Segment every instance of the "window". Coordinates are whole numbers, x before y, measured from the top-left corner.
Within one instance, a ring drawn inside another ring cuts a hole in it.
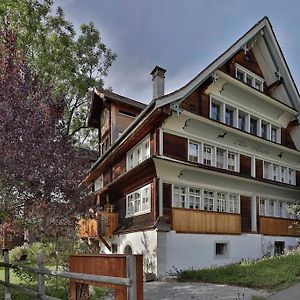
[[[228,153],[228,170],[232,171],[236,171],[237,167],[236,169],[237,165],[236,160],[237,155],[235,153],[229,152]]]
[[[150,212],[151,202],[151,188],[150,190],[151,185],[149,184],[131,193],[126,196],[126,217],[130,217]]]
[[[221,120],[220,115],[221,117],[220,113],[221,109],[220,108],[220,104],[217,103],[213,101],[211,103],[211,118],[215,120],[219,121]]]
[[[229,211],[227,212],[234,213],[239,213],[239,200],[238,195],[234,194],[229,194]]]
[[[275,181],[279,181],[279,177],[280,179],[279,174],[279,166],[274,164],[273,167],[273,180]]]
[[[278,134],[277,135],[278,129],[276,127],[272,126],[271,127],[271,141],[276,142],[277,142],[277,138]]]
[[[283,241],[275,241],[274,246],[274,255],[276,256],[283,255],[285,251],[285,242]]]
[[[284,202],[280,201],[278,201],[278,216],[282,218],[284,218],[286,216],[285,211],[285,207]]]
[[[150,137],[148,136],[127,153],[127,170],[129,170],[136,166],[150,157]]]
[[[228,252],[228,244],[226,243],[216,243],[215,246],[215,255],[218,256],[227,256]]]
[[[287,183],[294,185],[296,185],[296,174],[295,170],[291,169],[288,169],[288,178]]]
[[[252,116],[250,119],[250,133],[254,135],[257,135],[257,119],[254,119]]]
[[[259,204],[259,215],[264,216],[265,216],[266,200],[264,199],[260,199]]]
[[[211,211],[225,212],[230,213],[240,213],[240,200],[239,195],[232,193],[228,193],[220,191],[214,191],[205,189],[198,187],[189,187],[179,186],[173,185],[173,197],[172,206],[175,207],[189,209],[193,209]]]
[[[224,168],[222,169],[226,168],[225,164],[226,150],[219,148],[217,148],[217,153],[216,166],[219,168]]]
[[[228,125],[233,126],[234,122],[234,110],[230,108],[226,107],[225,116],[225,123]]]
[[[190,141],[189,144],[189,160],[193,162],[200,162],[199,155],[199,151],[200,145],[198,143]]]
[[[247,69],[237,64],[236,65],[236,77],[238,80],[243,82],[250,86],[251,86],[261,91],[263,91],[263,85],[264,79]]]
[[[238,128],[244,131],[246,131],[246,115],[245,113],[239,112],[238,121]]]
[[[220,212],[226,212],[226,194],[222,192],[218,192],[217,195],[217,211]]]
[[[214,193],[213,191],[205,190],[204,191],[204,210],[213,211],[214,209]]]
[[[100,176],[95,180],[94,185],[94,190],[97,191],[103,188],[103,175]]]
[[[236,69],[236,78],[241,81],[244,82],[245,72],[241,71],[240,69]]]
[[[263,122],[261,124],[261,137],[267,139],[267,124]]]
[[[195,142],[193,141],[189,141],[189,161],[202,163],[209,166],[215,166],[219,168],[226,169],[233,171],[238,171],[238,161],[239,157],[237,153],[234,153],[225,149],[220,148],[205,144],[204,144],[202,149],[202,143]],[[203,157],[203,162],[202,160]]]
[[[203,150],[203,164],[210,166],[214,165],[213,164],[213,148],[212,146],[204,145]]]
[[[200,209],[201,207],[201,189],[192,187],[190,187],[189,190],[189,208],[192,209]]]
[[[286,183],[287,181],[287,168],[283,167],[281,167],[281,182]]]
[[[296,173],[294,169],[289,168],[285,166],[282,166],[268,162],[264,161],[263,168],[263,176],[264,178],[289,184],[294,185],[296,184]]]
[[[186,188],[184,187],[174,186],[173,191],[173,196],[174,204],[172,204],[176,207],[186,208]]]
[[[268,216],[275,216],[275,201],[273,200],[269,200],[268,211]]]
[[[254,82],[254,87],[259,90],[263,91],[263,82],[259,80],[255,79]]]

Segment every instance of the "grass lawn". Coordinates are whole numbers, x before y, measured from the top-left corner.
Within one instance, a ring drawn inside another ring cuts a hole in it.
[[[254,288],[259,289],[263,289],[267,291],[277,291],[289,287],[294,283],[300,281],[300,251],[286,255],[277,257],[266,258],[255,261],[246,261],[221,267],[215,267],[207,269],[198,270],[188,269],[190,270],[177,271],[178,280],[183,281],[199,281],[204,282],[224,284]]]
[[[46,282],[46,294],[50,296],[56,297],[60,299],[67,300],[69,299],[68,294],[68,279],[59,278],[58,285],[55,284],[55,279],[50,282]],[[10,271],[10,280],[12,284],[21,284],[33,290],[36,290],[36,286],[28,286],[23,282],[15,275],[13,271]],[[11,288],[12,299],[17,300],[32,300],[32,296],[27,296]],[[89,298],[92,300],[95,299],[99,299],[107,293],[107,290],[103,288],[95,287],[95,295]],[[4,299],[4,286],[0,284],[0,299]],[[0,267],[0,280],[4,280],[4,269]]]

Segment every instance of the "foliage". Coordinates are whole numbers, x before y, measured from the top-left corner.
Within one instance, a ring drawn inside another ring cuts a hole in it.
[[[20,246],[19,247],[15,247],[15,248],[9,251],[9,258],[11,263],[14,263],[19,262],[22,256],[26,256],[27,258],[29,250],[28,247]]]
[[[64,99],[61,95],[56,97],[51,93],[51,89],[43,84],[37,76],[33,75],[16,46],[16,35],[8,30],[0,31],[0,154],[0,211],[4,212],[3,217],[6,222],[12,222],[21,227],[25,225],[49,233],[58,226],[70,226],[69,217],[84,204],[89,205],[87,200],[77,187],[86,168],[87,161],[80,157],[75,150],[66,130],[63,113],[64,107]]]
[[[192,269],[184,270],[177,270],[175,267],[175,273],[180,281],[197,281],[240,286],[263,289],[270,291],[279,290],[289,286],[295,282],[299,281],[300,271],[300,252],[299,249],[297,250],[282,256],[278,256],[260,259],[261,260],[251,261],[247,260],[241,262],[220,267],[214,267],[207,269],[196,270]]]
[[[76,35],[73,25],[66,19],[62,8],[58,7],[53,14],[53,0],[2,0],[0,4],[0,18],[5,20],[0,29],[5,29],[5,25],[9,29],[17,32],[17,43],[18,47],[26,58],[32,71],[46,84],[51,85],[53,95],[64,95],[65,107],[65,121],[68,134],[75,138],[82,144],[87,144],[91,145],[95,142],[89,134],[92,130],[87,130],[85,123],[89,98],[89,89],[94,87],[103,88],[103,80],[117,55],[102,42],[100,33],[93,23],[86,24],[82,24],[80,28],[80,33]]]

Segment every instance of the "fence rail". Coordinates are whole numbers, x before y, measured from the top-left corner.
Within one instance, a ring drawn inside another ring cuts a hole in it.
[[[82,281],[95,282],[105,284],[110,284],[122,286],[127,287],[128,291],[128,300],[136,300],[136,257],[133,255],[129,255],[126,257],[127,265],[127,278],[107,276],[80,273],[60,271],[56,271],[50,270],[45,268],[44,261],[44,256],[41,254],[38,255],[37,262],[38,268],[34,268],[27,266],[16,264],[9,264],[9,255],[8,250],[4,249],[3,253],[4,255],[4,263],[0,262],[0,267],[3,267],[5,271],[5,281],[0,280],[0,284],[5,285],[5,300],[11,300],[11,295],[10,288],[18,290],[28,295],[33,296],[39,299],[52,300],[62,300],[57,298],[45,295],[45,275],[51,275],[49,276],[59,277],[77,280]],[[33,273],[38,274],[38,292],[21,286],[10,283],[10,269],[25,271]]]

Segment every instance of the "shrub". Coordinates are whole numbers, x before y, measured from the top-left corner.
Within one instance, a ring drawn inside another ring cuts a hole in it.
[[[19,262],[22,256],[28,256],[28,247],[20,246],[18,247],[16,247],[11,250],[10,250],[9,254],[10,262],[15,263],[15,262]]]

